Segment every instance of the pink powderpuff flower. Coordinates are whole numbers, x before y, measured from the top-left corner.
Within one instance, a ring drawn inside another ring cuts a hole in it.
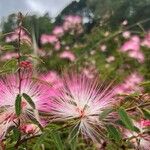
[[[43,44],[47,44],[48,43],[53,44],[57,42],[58,42],[58,38],[54,35],[52,35],[42,34],[41,37],[41,43]]]
[[[137,36],[132,36],[130,40],[126,41],[120,49],[122,52],[126,52],[131,50],[135,51],[139,51],[140,49],[140,38]]]
[[[83,75],[84,73],[86,77],[90,79],[94,78],[95,77],[93,73],[93,72],[90,71],[90,69],[84,68],[83,71]]]
[[[149,48],[150,48],[150,30],[147,35],[146,35],[144,39],[141,43],[141,45],[146,47]]]
[[[82,17],[74,15],[68,15],[70,16],[65,16],[63,25],[63,29],[66,31],[70,30],[71,29],[75,29],[75,28],[80,26],[82,22]]]
[[[63,59],[67,59],[71,61],[75,61],[76,58],[73,52],[69,51],[62,51],[64,52],[60,53],[59,57]]]
[[[85,76],[86,75],[80,74],[80,75],[76,73],[71,73],[68,75],[64,75],[63,82],[64,86],[59,89],[59,90],[61,94],[55,96],[51,98],[51,108],[52,121],[65,121],[74,120],[74,126],[73,130],[77,130],[77,135],[80,131],[85,137],[91,138],[94,141],[101,140],[101,135],[100,137],[99,132],[104,126],[103,121],[99,120],[99,115],[104,111],[102,110],[113,106],[116,101],[113,97],[114,94],[112,89],[110,89],[110,84],[109,86],[105,88],[104,86],[99,84],[97,79],[90,79]]]
[[[57,42],[54,47],[56,51],[59,51],[61,47],[61,46],[60,42]]]
[[[26,134],[31,134],[36,135],[40,133],[40,130],[38,126],[34,124],[23,124],[25,125],[21,125],[20,128],[21,132],[22,132]]]
[[[8,52],[4,54],[0,57],[1,62],[2,61],[6,61],[14,58],[18,58],[18,53],[14,52]]]
[[[49,83],[50,83],[53,88],[57,89],[63,86],[62,79],[61,78],[56,71],[49,71],[48,73],[41,75],[40,79]]]
[[[38,110],[45,110],[45,104],[46,106],[48,102],[49,104],[49,97],[48,92],[49,88],[46,85],[38,83],[39,82],[34,81],[31,79],[32,75],[31,73],[28,73],[24,71],[22,71],[20,75],[21,80],[19,79],[19,75],[17,74],[9,75],[1,78],[0,81],[0,111],[1,109],[0,116],[0,139],[3,139],[5,136],[9,127],[10,127],[19,121],[18,120],[19,118],[21,122],[24,122],[29,121],[30,118],[34,118],[38,119]],[[22,111],[20,115],[21,116],[16,116],[15,107],[16,98],[19,93],[20,93],[21,96],[24,92],[25,93],[30,96],[35,105],[35,109],[33,109],[29,103],[22,97],[21,105]]]
[[[107,48],[108,47],[104,44],[100,46],[100,50],[103,52],[105,52]]]
[[[60,77],[57,73],[58,72],[53,71],[49,71],[48,73],[43,74],[39,77],[40,81],[44,84],[47,84],[49,88],[48,91],[48,95],[49,93],[50,97],[52,97],[56,95],[59,95],[60,91],[59,93],[59,87],[60,89],[63,85],[63,83]],[[47,112],[49,112],[49,106],[51,105],[51,101],[49,99],[48,103],[47,101],[42,110],[42,111]],[[41,101],[42,105],[43,105],[44,102]]]
[[[145,133],[146,130],[141,123],[142,122],[134,122],[134,126],[138,128],[140,132],[139,133],[132,131],[126,130],[123,132],[126,138],[130,138],[134,136],[136,138],[132,138],[130,141],[134,146],[134,148],[137,148],[143,150],[149,150],[150,146],[150,135],[147,133]]]
[[[70,15],[65,17],[65,21],[67,21],[71,23],[72,24],[81,24],[82,22],[82,18],[80,16],[74,15]]]
[[[6,43],[13,42],[19,39],[19,32],[20,34],[20,40],[30,45],[31,45],[31,39],[25,30],[23,29],[19,30],[21,29],[18,28],[13,31],[15,32],[10,33],[7,37],[6,35],[5,41]]]
[[[135,59],[140,63],[144,63],[145,58],[144,54],[140,51],[129,51],[128,54],[128,56]]]
[[[113,56],[108,56],[110,57],[106,58],[106,61],[109,63],[113,62],[114,60],[115,62],[115,57]]]
[[[143,81],[143,77],[139,74],[136,72],[133,73],[126,78],[124,82],[117,86],[115,90],[116,94],[125,94],[123,93],[130,94],[136,92],[140,92],[144,89],[140,87],[139,84]]]
[[[126,21],[125,19],[122,23],[122,25],[126,26],[128,23],[127,19]]]
[[[53,29],[52,33],[58,37],[59,37],[63,36],[64,32],[63,27],[59,26],[57,26]]]
[[[122,36],[126,39],[130,38],[131,34],[130,31],[124,31],[122,34]]]

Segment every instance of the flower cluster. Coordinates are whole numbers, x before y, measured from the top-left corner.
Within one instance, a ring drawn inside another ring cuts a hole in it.
[[[21,41],[26,43],[30,45],[31,44],[31,40],[30,37],[26,31],[22,28],[21,30],[18,28],[14,30],[15,31],[6,36],[5,42],[7,43],[17,41],[19,37],[19,33],[20,35],[20,39]]]
[[[120,85],[119,84],[115,90],[116,94],[123,94],[125,93],[130,94],[136,92],[140,92],[144,89],[138,85],[143,81],[143,77],[136,72],[134,72],[128,76],[125,80],[123,84],[122,82]]]
[[[137,36],[132,36],[129,40],[124,43],[120,49],[121,52],[126,53],[127,53],[129,57],[136,59],[141,63],[145,62],[144,61],[144,55],[140,49],[140,43],[141,45],[140,38]]]

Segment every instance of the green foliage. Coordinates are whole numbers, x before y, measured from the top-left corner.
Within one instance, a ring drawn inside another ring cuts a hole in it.
[[[118,142],[121,140],[121,135],[117,128],[116,128],[112,125],[108,125],[107,128],[108,133],[110,138],[114,139],[117,143]]]
[[[142,110],[146,119],[150,119],[150,110],[149,110],[145,108],[142,109]]]
[[[4,64],[1,68],[0,70],[0,74],[13,73],[17,71],[18,69],[18,63],[17,59],[13,59],[9,60],[6,62]]]
[[[131,119],[126,112],[125,109],[121,108],[118,110],[118,111],[120,118],[126,127],[127,128],[133,131],[135,130],[133,123]]]
[[[21,108],[22,110],[21,105],[22,97],[19,93],[16,98],[15,105],[15,109],[17,117],[18,116],[21,114]]]
[[[25,93],[22,94],[22,95],[25,99],[30,105],[33,109],[35,109],[35,105],[30,96]]]

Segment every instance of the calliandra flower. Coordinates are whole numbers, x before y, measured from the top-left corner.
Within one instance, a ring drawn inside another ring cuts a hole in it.
[[[138,128],[140,132],[137,133],[137,132],[127,130],[126,128],[124,132],[123,132],[126,138],[130,138],[132,139],[129,141],[135,146],[133,147],[143,150],[149,150],[150,146],[150,136],[147,132],[146,134],[146,129],[144,125],[143,127],[143,123],[140,121],[134,121],[134,126]],[[132,138],[131,137],[134,137]]]
[[[102,110],[111,107],[115,103],[115,99],[113,98],[113,94],[114,94],[112,89],[110,89],[110,84],[109,86],[105,88],[104,86],[99,84],[97,79],[90,79],[85,76],[86,75],[80,74],[80,75],[76,73],[69,73],[71,74],[64,75],[63,82],[63,86],[59,90],[61,94],[55,96],[51,98],[51,109],[52,121],[65,121],[74,120],[74,126],[73,130],[77,129],[77,133],[81,133],[86,137],[90,138],[94,141],[101,140],[101,136],[102,136],[99,131],[104,127],[103,121],[99,119],[99,115],[104,111]]]
[[[62,51],[64,52],[60,53],[59,57],[63,59],[67,59],[71,61],[75,61],[76,58],[73,52],[69,51]]]
[[[145,36],[142,42],[141,41],[141,45],[146,47],[149,48],[150,48],[150,30]]]
[[[28,124],[30,123],[21,125],[19,129],[22,130],[20,131],[26,134],[31,134],[36,135],[40,133],[40,130],[38,126],[34,124]]]
[[[40,79],[49,83],[53,86],[52,87],[57,89],[61,87],[62,87],[63,84],[61,78],[57,72],[52,70],[46,73],[41,75]]]
[[[122,23],[122,25],[126,26],[128,23],[127,19],[126,21],[125,19]]]
[[[63,36],[64,32],[63,27],[59,26],[57,26],[53,29],[52,33],[57,36],[59,37]]]
[[[138,73],[136,72],[134,72],[132,73],[128,76],[127,77],[124,81],[124,82],[118,85],[115,90],[114,90],[116,94],[131,94],[135,92],[140,92],[144,89],[138,85],[144,80],[142,76]]]
[[[7,43],[13,42],[18,40],[19,38],[19,32],[20,34],[20,38],[21,42],[24,42],[30,45],[31,45],[31,39],[27,33],[23,28],[21,30],[18,28],[16,29],[12,32],[6,36],[5,41]]]
[[[74,31],[76,31],[76,33],[80,33],[79,34],[83,32],[83,29],[81,23],[82,25],[82,17],[81,17],[77,15],[67,15],[69,16],[65,16],[63,26],[64,31],[66,32],[67,31],[71,31],[69,30]],[[74,35],[74,32],[70,32],[73,33]]]
[[[126,53],[127,53],[129,57],[136,59],[138,59],[136,60],[140,63],[143,63],[145,58],[143,53],[142,52],[141,50],[140,52],[140,43],[141,45],[140,40],[141,39],[137,36],[132,36],[129,40],[124,43],[120,49],[121,52]]]
[[[46,85],[42,84],[36,82],[31,79],[32,75],[31,73],[28,73],[24,71],[21,71],[20,75],[20,79],[18,74],[7,75],[7,76],[1,78],[0,81],[0,111],[1,109],[0,116],[0,139],[3,139],[5,135],[7,132],[8,128],[18,122],[18,120],[19,118],[21,122],[25,122],[30,120],[28,119],[34,118],[38,119],[38,110],[42,111],[45,110],[45,106],[49,101],[48,89]],[[24,92],[25,93],[30,96],[35,105],[35,109],[24,99],[26,98],[20,97],[22,98],[21,103],[21,109],[22,111],[20,115],[18,116],[16,116],[15,107],[16,98],[19,93],[20,93],[21,96]]]
[[[115,57],[113,56],[108,56],[110,57],[106,58],[106,61],[109,63],[113,62],[114,60],[115,62]]]
[[[1,62],[2,61],[6,61],[14,58],[18,58],[18,53],[14,52],[8,52],[4,54],[0,57]]]
[[[130,38],[131,33],[129,32],[131,31],[124,31],[122,34],[122,36],[126,39]]]
[[[128,56],[132,58],[137,59],[138,62],[140,63],[144,63],[145,58],[144,54],[140,51],[129,51],[128,54]]]
[[[124,43],[120,49],[122,52],[126,52],[131,50],[135,51],[139,51],[140,49],[140,38],[137,36],[132,36],[131,39],[130,39]]]
[[[107,48],[108,47],[104,44],[100,46],[100,50],[103,52],[105,52]]]
[[[41,37],[41,43],[44,44],[50,43],[51,44],[56,44],[54,43],[58,42],[58,39],[55,35],[49,34],[50,35],[46,34],[42,34]]]
[[[54,48],[56,51],[60,50],[61,46],[60,42],[57,42],[54,46]]]

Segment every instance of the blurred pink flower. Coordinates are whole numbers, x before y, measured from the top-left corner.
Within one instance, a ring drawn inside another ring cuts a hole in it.
[[[140,51],[129,51],[128,54],[129,57],[137,59],[139,63],[143,63],[145,59],[144,54]]]
[[[103,128],[104,122],[101,120],[99,120],[99,116],[103,111],[105,109],[113,106],[116,101],[113,97],[113,90],[110,89],[110,84],[109,86],[105,88],[104,86],[100,85],[97,79],[90,79],[85,76],[86,75],[80,74],[72,73],[70,74],[64,75],[63,82],[64,86],[59,89],[59,90],[61,94],[53,96],[51,100],[52,105],[51,106],[51,110],[52,120],[55,121],[67,121],[73,119],[75,119],[73,131],[77,131],[76,133],[77,135],[80,131],[85,137],[90,137],[93,141],[96,141],[101,138],[98,131],[99,129]]]
[[[70,15],[65,17],[65,21],[70,22],[72,24],[78,24],[82,23],[82,18],[80,16],[76,15]]]
[[[41,43],[43,44],[47,44],[48,43],[53,44],[57,42],[58,42],[58,38],[54,35],[42,34],[41,37]]]
[[[71,61],[75,61],[76,58],[73,52],[69,51],[62,51],[64,52],[60,53],[59,57],[65,59],[67,59]]]
[[[110,63],[111,62],[115,61],[115,57],[113,56],[108,56],[110,57],[106,58],[106,62]]]
[[[90,79],[94,78],[95,77],[93,73],[91,72],[92,71],[86,68],[83,69],[83,75],[84,73],[86,77]]]
[[[137,36],[133,36],[127,41],[126,41],[120,49],[122,52],[131,51],[129,50],[138,51],[140,50],[140,38]]]
[[[14,52],[8,52],[4,54],[0,57],[1,62],[2,61],[6,61],[9,60],[13,58],[18,58],[18,53]]]
[[[137,36],[132,36],[128,41],[124,43],[122,47],[120,49],[121,52],[127,52],[128,56],[132,58],[137,59],[139,63],[143,63],[145,58],[143,53],[142,52],[141,50],[140,52],[140,38]]]
[[[139,74],[136,72],[133,73],[126,78],[124,82],[118,85],[115,90],[116,94],[130,94],[136,92],[140,92],[144,89],[140,87],[139,84],[143,81],[143,77]]]
[[[59,26],[57,26],[53,29],[52,33],[57,36],[59,37],[63,36],[64,32],[63,27]]]
[[[126,39],[130,38],[131,33],[129,32],[131,31],[124,31],[122,34],[122,36]]]
[[[57,42],[54,47],[56,51],[60,50],[61,46],[60,42]]]
[[[53,88],[57,88],[55,89],[62,87],[63,84],[61,78],[56,71],[49,71],[48,73],[41,75],[40,79],[47,82],[51,84]]]
[[[20,40],[30,45],[31,43],[31,39],[27,33],[24,29],[21,29],[21,30],[17,28],[18,29],[13,30],[15,31],[11,33],[6,36],[5,41],[6,43],[13,42],[19,39],[19,32],[20,34]]]
[[[125,19],[122,23],[122,25],[126,26],[128,23],[127,19],[126,21]]]
[[[150,30],[147,35],[146,35],[144,39],[141,43],[141,45],[146,47],[150,48]]]
[[[105,52],[107,48],[108,47],[104,44],[100,46],[100,50],[103,52]]]
[[[75,30],[79,33],[81,33],[83,31],[81,26],[82,22],[82,17],[81,17],[77,15],[69,15],[64,18],[63,29],[66,31],[71,30]]]

